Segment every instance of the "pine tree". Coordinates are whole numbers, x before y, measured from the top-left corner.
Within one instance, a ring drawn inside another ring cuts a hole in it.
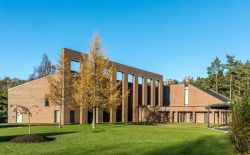
[[[250,64],[249,60],[244,63],[239,60],[235,59],[235,57],[231,55],[226,55],[227,62],[224,64],[217,58],[212,62],[210,67],[207,68],[207,72],[209,76],[206,78],[197,78],[194,82],[194,84],[200,87],[207,89],[213,89],[226,96],[230,97],[231,100],[233,100],[244,97],[250,90]]]
[[[191,84],[193,84],[199,87],[208,90],[206,89],[210,89],[210,80],[209,82],[208,78],[205,78],[199,77]]]
[[[212,62],[210,67],[207,68],[207,72],[209,76],[209,79],[213,82],[210,82],[214,85],[213,87],[216,92],[219,92],[219,81],[220,81],[219,79],[224,76],[223,75],[224,66],[221,62],[217,56],[216,59]]]
[[[228,55],[226,55],[227,60],[227,64],[225,65],[227,70],[228,70],[226,74],[227,84],[227,86],[229,82],[229,95],[231,100],[232,98],[233,80],[235,77],[235,68],[237,64],[237,63],[234,56]]]

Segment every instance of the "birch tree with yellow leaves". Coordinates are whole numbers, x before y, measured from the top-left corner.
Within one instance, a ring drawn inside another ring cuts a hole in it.
[[[120,83],[115,80],[117,79],[112,79],[112,75],[116,73],[115,68],[111,62],[106,55],[101,45],[100,37],[96,34],[95,34],[92,41],[90,46],[90,50],[88,54],[82,54],[79,73],[76,74],[73,81],[73,98],[76,104],[83,108],[85,108],[93,111],[92,124],[94,130],[96,126],[96,110],[99,109],[108,111],[113,108],[117,108],[121,103],[122,98],[127,96],[128,92],[122,97],[119,87]]]
[[[65,85],[65,81],[69,81],[69,76],[67,70],[69,69],[65,68],[64,64],[66,60],[59,57],[58,62],[56,69],[56,73],[47,77],[49,85],[49,92],[46,96],[51,104],[59,107],[59,124],[58,122],[59,128],[61,127],[62,119],[62,108],[66,97],[71,95],[71,91],[70,84]]]

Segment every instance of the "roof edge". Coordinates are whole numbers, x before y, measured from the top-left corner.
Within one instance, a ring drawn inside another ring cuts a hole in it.
[[[189,83],[189,85],[191,85],[200,90],[211,96],[216,98],[220,100],[221,101],[223,102],[221,103],[225,103],[230,102],[230,99],[227,97],[219,93],[214,91],[214,90],[211,89],[207,90],[201,88],[193,84]],[[208,92],[209,91],[210,91],[215,94],[219,96],[222,97],[220,98],[218,98],[218,97],[213,95]],[[226,100],[229,100],[227,102],[222,99],[220,99],[223,98]]]
[[[8,91],[13,90],[11,89],[16,89],[17,88],[25,85],[31,83],[42,79],[47,78],[50,76],[54,75],[57,73],[49,75],[48,75],[40,78],[29,81],[22,84],[16,86],[8,89]]]
[[[230,101],[230,98],[229,98],[225,96],[220,93],[217,92],[212,89],[209,89],[209,91],[211,91],[216,94],[220,96],[225,98]]]

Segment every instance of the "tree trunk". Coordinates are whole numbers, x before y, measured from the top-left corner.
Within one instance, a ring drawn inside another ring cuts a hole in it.
[[[96,107],[94,107],[93,110],[92,123],[92,128],[95,129],[96,127]]]
[[[58,127],[61,128],[61,116],[62,110],[62,106],[60,106],[59,115],[59,122]]]
[[[216,71],[216,80],[215,78],[216,84],[216,92],[218,92],[218,73]]]
[[[230,77],[230,100],[232,100],[232,74]]]
[[[84,108],[80,107],[80,124],[85,124],[83,123],[84,121],[83,115],[84,111],[83,113],[83,109]]]
[[[29,127],[28,126],[29,130],[29,135],[31,135],[31,130],[30,119],[30,115],[28,115],[28,119]]]

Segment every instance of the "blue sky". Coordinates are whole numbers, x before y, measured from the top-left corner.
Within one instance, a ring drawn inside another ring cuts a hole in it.
[[[33,67],[39,64],[43,53],[47,53],[52,61],[56,62],[57,57],[63,47],[79,51],[87,52],[93,32],[98,31],[101,37],[105,50],[112,60],[125,64],[164,75],[164,79],[173,78],[181,80],[187,75],[195,77],[200,76],[207,77],[206,69],[210,64],[213,59],[217,56],[225,62],[225,54],[233,54],[239,59],[244,61],[250,58],[250,1],[232,0],[234,1],[224,0],[166,0],[162,1],[158,0],[136,0],[91,0],[87,1],[65,0],[0,0],[0,78],[7,76],[25,79],[33,72]]]

